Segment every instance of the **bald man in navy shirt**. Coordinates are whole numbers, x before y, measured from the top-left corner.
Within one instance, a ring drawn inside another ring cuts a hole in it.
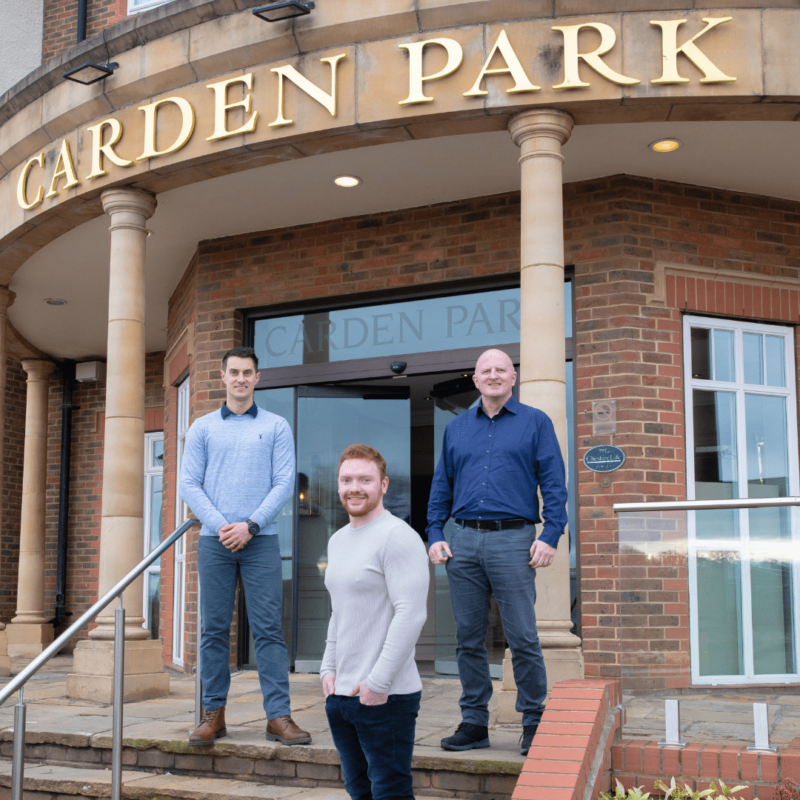
[[[526,756],[542,715],[547,691],[547,677],[535,619],[535,569],[550,566],[567,523],[565,467],[552,421],[544,412],[518,402],[512,395],[517,376],[510,358],[500,350],[488,350],[479,357],[473,379],[481,395],[481,403],[451,421],[445,431],[442,452],[433,480],[428,509],[429,556],[433,564],[446,564],[457,634],[457,662],[462,685],[461,707],[462,721],[454,734],[440,742],[444,750],[463,750],[488,747],[488,707],[492,686],[485,644],[490,596],[495,595],[509,646],[518,693],[516,707],[524,719],[519,751]],[[450,544],[445,541],[443,527],[451,515],[455,522]],[[535,524],[541,522],[538,492],[543,499],[544,528],[537,540]]]

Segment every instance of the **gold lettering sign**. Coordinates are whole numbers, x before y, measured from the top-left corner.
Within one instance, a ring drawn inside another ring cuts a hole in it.
[[[253,131],[255,130],[258,111],[254,112],[249,120],[237,129],[232,131],[227,130],[227,110],[242,106],[246,113],[250,113],[253,76],[252,72],[246,75],[209,85],[206,87],[215,91],[215,110],[214,133],[205,141],[213,141]],[[229,86],[238,82],[243,83],[249,91],[243,100],[228,104],[227,99],[227,91]]]
[[[486,75],[511,74],[515,82],[515,87],[505,90],[509,93],[540,91],[541,87],[534,85],[528,78],[508,38],[505,29],[500,34],[485,63],[481,70],[475,83],[469,91],[464,93],[464,97],[474,97],[488,95],[488,91],[479,89],[481,83]],[[489,65],[497,52],[502,55],[506,63],[505,67],[489,69]]]
[[[139,108],[145,113],[144,142],[144,151],[137,159],[137,161],[169,154],[175,152],[180,149],[187,143],[193,132],[195,123],[195,116],[193,107],[182,97],[170,97]],[[182,127],[176,139],[169,147],[160,151],[156,149],[157,114],[159,107],[167,103],[175,104],[179,108],[182,119]]]
[[[59,191],[57,185],[60,178],[64,177],[67,180],[63,187],[65,190],[74,187],[80,183],[76,175],[68,142],[65,138],[62,142],[60,152],[56,163],[49,190],[45,196],[48,199],[56,195]]]
[[[593,70],[608,80],[621,85],[631,85],[638,84],[640,80],[627,77],[616,72],[604,63],[600,57],[612,49],[616,41],[616,33],[612,27],[604,23],[583,23],[578,25],[564,26],[553,26],[552,30],[562,31],[564,39],[564,81],[552,88],[556,89],[590,87],[589,83],[581,81],[579,75],[579,59],[583,59]],[[601,37],[601,43],[595,50],[589,53],[579,53],[578,48],[579,31],[584,28],[591,28],[597,31]]]
[[[119,166],[130,166],[133,162],[120,157],[113,151],[113,146],[117,144],[121,137],[123,132],[121,123],[117,119],[111,118],[87,129],[92,134],[91,163],[91,172],[85,177],[88,181],[108,173],[103,166],[103,156]],[[111,130],[110,140],[103,145],[103,131],[108,126]]]
[[[302,75],[291,65],[272,69],[271,71],[278,74],[279,81],[278,100],[278,114],[276,118],[268,127],[274,127],[294,124],[293,120],[285,119],[283,114],[284,106],[284,78],[288,79],[304,92],[324,107],[334,117],[336,116],[337,96],[337,66],[339,61],[345,58],[346,54],[319,59],[323,63],[329,63],[331,70],[331,94],[326,93]]]
[[[32,157],[25,165],[19,179],[17,190],[17,196],[18,204],[24,209],[29,210],[34,208],[41,204],[43,200],[44,192],[43,186],[39,186],[36,196],[33,201],[29,203],[27,199],[27,182],[30,172],[34,165],[44,168],[45,153],[41,152],[36,156]]]
[[[695,41],[718,25],[731,21],[732,17],[722,18],[703,18],[706,27],[682,45],[677,46],[677,31],[679,26],[686,23],[687,19],[663,21],[650,21],[650,25],[659,26],[662,31],[663,72],[660,78],[651,80],[652,84],[687,83],[690,79],[681,77],[678,72],[676,56],[680,53],[687,57],[704,75],[700,83],[734,82],[737,78],[728,76],[724,73],[700,50]]]
[[[423,82],[437,80],[453,73],[462,64],[463,52],[461,46],[457,41],[447,38],[439,38],[416,43],[400,44],[398,48],[408,50],[409,60],[409,96],[404,100],[400,101],[398,105],[432,102],[434,98],[425,95],[423,91]],[[447,61],[444,67],[437,73],[426,76],[422,74],[423,66],[423,52],[427,45],[438,45],[444,47],[447,53]]]

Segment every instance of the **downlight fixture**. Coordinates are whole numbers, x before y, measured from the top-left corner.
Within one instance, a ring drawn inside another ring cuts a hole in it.
[[[673,138],[663,138],[650,143],[649,147],[653,152],[660,153],[669,153],[678,150],[683,144],[679,139]]]
[[[333,181],[337,186],[344,188],[353,188],[361,184],[362,180],[359,177],[351,175],[341,175],[334,178]]]

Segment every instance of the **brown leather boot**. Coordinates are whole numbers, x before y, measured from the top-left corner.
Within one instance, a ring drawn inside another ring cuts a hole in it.
[[[194,746],[212,745],[217,738],[223,737],[227,735],[225,720],[225,706],[212,710],[206,710],[200,724],[190,735],[188,744]]]
[[[266,739],[269,741],[277,741],[285,745],[309,744],[311,741],[311,736],[308,732],[301,730],[288,714],[268,721],[266,732]]]

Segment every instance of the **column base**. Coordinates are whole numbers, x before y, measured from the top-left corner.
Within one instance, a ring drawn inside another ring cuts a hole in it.
[[[584,679],[584,662],[581,647],[572,648],[544,648],[543,653],[547,675],[547,686],[548,696],[555,682],[574,679]],[[507,648],[503,664],[503,688],[498,694],[498,703],[493,716],[495,724],[522,724],[522,714],[515,709],[517,694],[512,665],[511,652]]]
[[[45,648],[53,642],[53,625],[46,623],[17,623],[11,622],[6,628],[8,646],[7,651],[9,656],[20,656],[32,658],[42,653]]]
[[[98,640],[80,640],[73,653],[73,673],[67,676],[67,697],[109,704],[113,703],[114,641]],[[163,671],[162,644],[157,640],[134,641],[125,640],[124,703],[165,696],[170,693],[170,676]]]
[[[7,632],[3,628],[0,632],[0,676],[10,676],[10,658],[8,655],[8,649]]]

